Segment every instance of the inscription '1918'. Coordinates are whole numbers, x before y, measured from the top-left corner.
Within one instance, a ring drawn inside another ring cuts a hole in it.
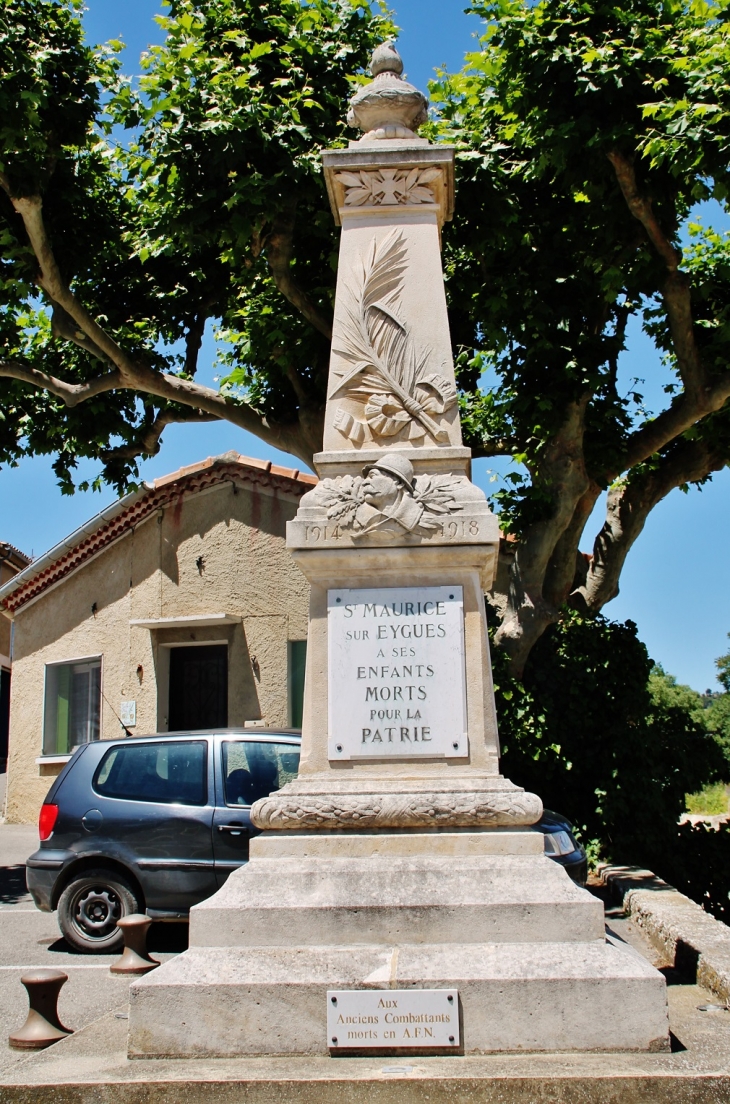
[[[464,692],[462,597],[461,587],[444,588],[403,588],[380,591],[332,591],[329,596],[330,702],[330,750],[335,758],[399,756],[466,755]]]

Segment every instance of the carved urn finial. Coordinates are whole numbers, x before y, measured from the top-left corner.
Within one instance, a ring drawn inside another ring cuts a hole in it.
[[[428,101],[424,94],[402,78],[403,62],[393,42],[386,42],[377,47],[373,53],[370,68],[374,80],[359,90],[350,102],[347,118],[348,124],[365,132],[361,141],[388,139],[416,139],[416,129],[427,120]]]

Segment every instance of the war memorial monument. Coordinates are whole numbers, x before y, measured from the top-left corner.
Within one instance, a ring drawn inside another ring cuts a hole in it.
[[[191,913],[189,949],[131,987],[128,1052],[134,1057],[379,1054],[485,1054],[490,1052],[669,1049],[665,978],[629,947],[606,936],[602,904],[543,853],[543,835],[530,829],[542,815],[541,800],[501,776],[484,598],[496,570],[499,529],[482,492],[470,480],[470,452],[462,444],[440,255],[440,232],[454,204],[453,149],[416,136],[426,116],[426,98],[402,78],[402,62],[392,45],[375,50],[371,81],[352,99],[347,120],[364,134],[346,148],[322,153],[333,217],[342,228],[323,452],[314,457],[320,483],[305,495],[288,531],[288,547],[311,586],[301,765],[298,779],[254,805],[251,817],[264,832],[251,841],[250,861]]]

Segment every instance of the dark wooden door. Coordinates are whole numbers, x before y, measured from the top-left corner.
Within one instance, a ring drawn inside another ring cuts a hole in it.
[[[0,774],[5,771],[7,766],[9,725],[10,693],[10,671],[0,668]]]
[[[214,728],[225,728],[228,722],[227,703],[227,645],[196,646],[171,648],[170,663],[168,731],[183,731]]]

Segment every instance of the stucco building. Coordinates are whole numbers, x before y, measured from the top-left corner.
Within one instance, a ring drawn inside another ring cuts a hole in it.
[[[5,773],[8,748],[10,691],[12,658],[12,624],[9,618],[0,614],[0,774]],[[0,588],[31,562],[31,558],[9,543],[0,541]]]
[[[9,822],[33,822],[50,784],[79,742],[134,734],[241,724],[287,725],[300,723],[307,627],[308,585],[285,548],[285,523],[295,515],[299,498],[317,481],[310,475],[230,453],[179,470],[118,501],[0,587],[0,608],[15,622],[6,815]]]

